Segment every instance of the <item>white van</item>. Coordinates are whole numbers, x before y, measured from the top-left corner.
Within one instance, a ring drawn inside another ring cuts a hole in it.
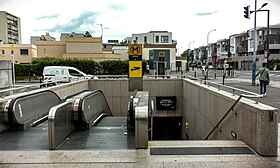
[[[92,75],[88,75],[84,73],[76,68],[67,66],[45,66],[43,72],[43,82],[68,82],[81,80],[88,79],[98,79],[96,76]]]

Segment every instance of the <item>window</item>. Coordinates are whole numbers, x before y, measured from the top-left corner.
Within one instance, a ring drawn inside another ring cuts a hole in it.
[[[2,55],[6,54],[5,53],[4,49],[3,51],[2,49]]]
[[[156,43],[159,43],[159,36],[156,36]]]
[[[75,70],[69,69],[69,74],[73,76],[84,76],[82,74]]]
[[[168,36],[161,36],[161,43],[168,43],[169,41]]]
[[[20,55],[28,55],[28,49],[20,49]]]
[[[147,43],[147,36],[144,36],[144,43]]]

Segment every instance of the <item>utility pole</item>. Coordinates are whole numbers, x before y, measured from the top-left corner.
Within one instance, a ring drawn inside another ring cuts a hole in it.
[[[12,64],[13,78],[13,87],[15,87],[15,64],[14,51],[14,46],[12,43],[11,48],[11,50]]]

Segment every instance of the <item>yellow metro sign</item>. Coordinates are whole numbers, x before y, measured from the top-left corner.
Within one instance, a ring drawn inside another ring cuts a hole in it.
[[[129,55],[138,55],[138,56],[142,55],[142,45],[140,44],[130,44],[128,45],[129,49]]]
[[[142,61],[129,61],[129,77],[132,78],[142,78]]]

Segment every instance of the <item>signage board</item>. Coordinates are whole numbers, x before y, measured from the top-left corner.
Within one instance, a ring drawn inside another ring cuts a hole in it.
[[[129,55],[129,61],[142,61],[142,56],[140,55],[141,56],[137,55]]]
[[[140,44],[130,44],[128,45],[129,53],[130,57],[132,55],[139,55],[137,56],[142,55],[142,45]]]
[[[156,99],[156,109],[159,110],[176,110],[176,96],[157,96]]]
[[[129,77],[132,78],[142,78],[142,61],[129,61]]]

